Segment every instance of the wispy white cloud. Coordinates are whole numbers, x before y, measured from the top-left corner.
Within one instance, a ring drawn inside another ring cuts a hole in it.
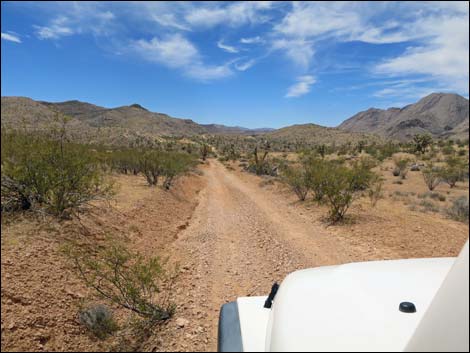
[[[98,36],[104,36],[113,33],[114,28],[113,23],[116,17],[114,13],[107,9],[105,4],[97,2],[84,2],[67,2],[58,4],[57,15],[50,19],[46,25],[33,25],[36,34],[38,38],[44,40],[46,39],[55,40],[76,34],[92,34]]]
[[[467,15],[456,17],[425,18],[411,25],[415,30],[426,34],[429,36],[417,45],[409,47],[405,52],[398,56],[386,59],[375,67],[376,72],[395,76],[414,75],[423,75],[434,78],[437,81],[446,84],[447,88],[468,94],[469,66],[469,31],[468,12]]]
[[[132,42],[131,49],[136,52],[147,61],[155,62],[171,68],[179,69],[188,76],[205,81],[217,79],[229,76],[233,73],[228,64],[211,66],[203,63],[202,58],[198,50],[189,40],[178,33],[159,38],[155,37],[150,40],[146,40],[142,39]]]
[[[289,98],[302,96],[310,92],[310,88],[316,81],[315,77],[311,75],[305,75],[297,78],[297,82],[288,88],[288,92],[286,93],[285,97]]]
[[[18,35],[16,35],[8,33],[1,32],[1,39],[4,40],[13,42],[18,43],[22,43],[22,42]]]
[[[217,43],[218,48],[219,48],[227,52],[232,53],[238,53],[239,51],[236,47],[224,44],[222,40],[219,40]]]
[[[239,26],[247,24],[252,24],[265,22],[269,20],[270,16],[266,11],[272,8],[272,2],[268,1],[243,1],[239,2],[224,2],[205,5],[195,7],[186,13],[185,19],[191,26],[198,27],[208,28],[220,25]]]
[[[262,37],[258,36],[254,36],[256,37],[241,38],[240,41],[240,43],[245,44],[260,44],[265,42],[265,41]]]
[[[309,68],[311,60],[314,54],[314,46],[312,41],[307,40],[300,38],[292,39],[288,39],[280,38],[282,39],[277,39],[272,42],[272,48],[275,50],[283,50],[286,56],[290,59],[297,65],[302,68],[306,70]]]
[[[36,33],[39,39],[56,39],[74,34],[74,30],[68,26],[69,20],[66,16],[61,16],[56,18],[47,26],[39,26],[35,25]]]
[[[230,67],[230,62],[226,64],[220,65],[207,65],[201,62],[196,62],[195,64],[190,66],[186,68],[186,72],[189,77],[206,82],[209,81],[221,79],[229,76],[233,75],[233,71]]]
[[[469,68],[469,25],[468,21],[469,7],[468,2],[447,2],[417,3],[385,2],[372,4],[365,2],[295,2],[280,22],[273,26],[271,45],[273,49],[283,50],[288,58],[306,71],[311,70],[312,60],[322,41],[335,42],[359,41],[374,44],[409,43],[408,48],[400,55],[383,59],[371,67],[374,74],[388,77],[393,76],[417,76],[435,81],[432,85],[459,92],[464,94],[468,93]]]
[[[237,63],[235,64],[235,68],[239,71],[245,71],[251,68],[256,62],[256,60],[252,59],[249,60],[242,63]]]

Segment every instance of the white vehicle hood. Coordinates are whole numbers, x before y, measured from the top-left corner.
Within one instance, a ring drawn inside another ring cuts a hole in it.
[[[302,270],[290,274],[283,282],[274,300],[272,310],[262,308],[263,298],[238,298],[238,303],[244,351],[403,351],[456,258],[420,259],[366,262]],[[399,311],[400,302],[412,302],[416,307],[416,313],[406,313]]]

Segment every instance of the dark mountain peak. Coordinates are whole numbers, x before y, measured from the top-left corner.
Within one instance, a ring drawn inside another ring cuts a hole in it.
[[[147,111],[149,110],[145,108],[139,104],[135,103],[133,104],[131,104],[130,107],[139,109]]]

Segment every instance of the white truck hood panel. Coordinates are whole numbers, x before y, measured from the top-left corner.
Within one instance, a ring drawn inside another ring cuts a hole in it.
[[[418,324],[455,260],[455,258],[420,259],[366,262],[310,269],[294,272],[285,278],[274,300],[272,310],[262,308],[266,297],[242,298],[237,299],[244,351],[403,351]],[[399,303],[406,301],[415,303],[417,313],[404,313],[399,311]]]

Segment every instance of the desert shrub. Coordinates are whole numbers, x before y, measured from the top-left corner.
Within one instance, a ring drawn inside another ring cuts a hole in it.
[[[122,149],[120,150],[110,151],[107,156],[106,161],[111,168],[112,169],[118,172],[125,174],[132,173],[130,174],[137,175],[140,171],[140,166],[139,162],[141,157],[142,152],[137,149]]]
[[[354,173],[354,186],[356,191],[364,191],[370,188],[371,185],[379,181],[376,174],[372,172],[372,168],[376,167],[376,162],[373,158],[369,158],[365,157],[353,162],[351,165],[351,167]]]
[[[80,323],[84,326],[97,337],[100,339],[103,339],[112,334],[118,329],[118,326],[114,319],[112,311],[106,306],[102,304],[97,304],[84,308],[80,310],[78,315]]]
[[[57,136],[47,137],[38,133],[34,135],[11,131],[12,132],[2,132],[1,146],[2,150],[1,173],[2,211],[11,211],[21,209],[45,212],[62,218],[66,218],[78,212],[89,205],[91,201],[109,196],[112,190],[112,185],[106,181],[103,171],[98,162],[94,157],[87,146],[67,142],[63,131]]]
[[[374,207],[377,205],[378,201],[384,197],[383,190],[383,180],[379,176],[375,176],[375,180],[373,180],[370,186],[368,193],[369,198],[371,202],[372,207]]]
[[[427,193],[419,194],[418,193],[418,198],[422,199],[429,198],[433,199],[434,200],[438,200],[442,202],[446,201],[446,199],[445,195],[443,195],[437,192],[425,192]]]
[[[451,218],[458,221],[468,223],[469,221],[469,201],[468,197],[464,196],[461,196],[453,201],[452,206],[446,211],[450,218]]]
[[[174,306],[161,296],[161,288],[169,279],[161,261],[157,256],[146,260],[142,255],[133,253],[126,249],[123,245],[115,243],[97,251],[86,247],[75,245],[70,245],[64,249],[65,254],[72,260],[80,276],[88,287],[92,288],[102,297],[155,323],[169,319],[174,311]]]
[[[406,179],[406,176],[409,170],[409,166],[410,160],[409,158],[405,158],[395,157],[394,160],[395,167],[393,171],[393,175],[396,176],[400,176],[401,178],[402,179]]]
[[[295,167],[287,166],[282,169],[282,178],[285,183],[289,185],[301,201],[305,200],[309,191],[310,183],[309,177],[309,173],[302,167]]]
[[[451,145],[447,145],[442,148],[442,153],[445,155],[450,155],[455,154],[456,151],[455,150],[453,146]]]
[[[446,167],[442,168],[441,173],[441,179],[451,187],[451,188],[455,187],[456,183],[460,181],[464,181],[465,177],[465,171],[466,169],[462,162],[457,158],[448,158]]]
[[[364,166],[358,165],[351,167],[329,162],[328,162],[324,190],[325,196],[330,209],[329,212],[329,217],[331,221],[336,222],[344,218],[346,213],[355,199],[360,196],[362,191],[366,190],[371,187],[371,183],[375,180],[374,175],[370,170],[366,173]]]
[[[419,204],[423,209],[426,212],[431,212],[438,213],[440,210],[438,206],[434,203],[428,200],[422,200]]]
[[[332,163],[319,158],[314,154],[310,154],[308,155],[304,155],[301,159],[301,164],[303,169],[306,176],[306,181],[308,184],[308,189],[312,191],[314,200],[320,202],[323,200],[325,191],[324,189],[326,180],[328,176],[326,175],[328,163]]]
[[[142,152],[138,160],[139,166],[139,171],[145,176],[149,186],[154,186],[158,185],[159,178],[164,177],[163,186],[166,190],[170,189],[177,177],[183,174],[196,164],[194,156],[187,153],[170,151],[148,150],[149,151]]]
[[[432,145],[433,139],[432,141],[432,136],[429,134],[418,134],[413,137],[413,141],[416,153],[417,152],[423,154],[427,151],[428,147]]]
[[[164,152],[156,150],[150,150],[148,151],[142,152],[138,159],[138,170],[144,175],[149,186],[157,186],[159,178],[163,173],[163,164]]]
[[[205,161],[210,153],[211,153],[211,148],[207,143],[203,143],[200,147],[200,155],[202,160]]]
[[[425,182],[429,190],[432,191],[439,185],[441,181],[442,169],[438,167],[433,165],[433,163],[428,163],[426,167],[422,170],[422,174]]]
[[[375,150],[365,150],[380,161],[384,161],[386,159],[390,157],[395,153],[399,151],[399,146],[393,143],[390,142],[379,146],[377,146]]]
[[[175,180],[178,176],[182,175],[187,172],[190,168],[194,166],[195,162],[192,156],[184,153],[167,153],[162,157],[163,161],[162,160],[163,174],[165,177],[163,184],[163,186],[167,191],[171,188]]]
[[[229,144],[224,144],[221,150],[223,156],[221,157],[225,160],[223,161],[230,161],[228,160],[234,161],[240,158],[240,153],[235,146],[234,142]]]

